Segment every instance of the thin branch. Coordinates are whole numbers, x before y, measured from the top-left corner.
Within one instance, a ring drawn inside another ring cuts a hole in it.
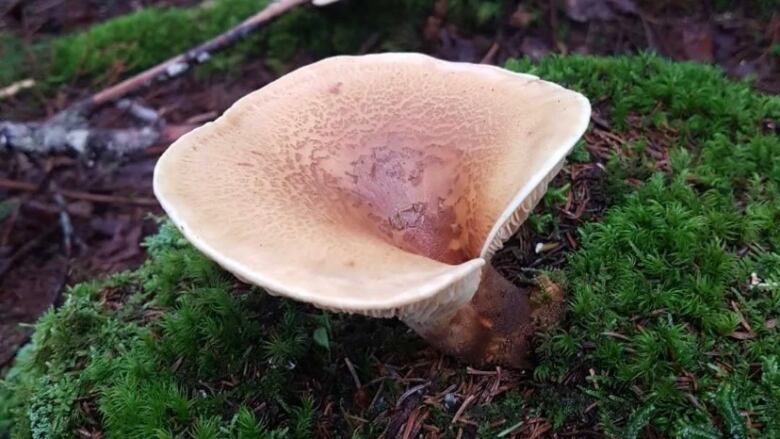
[[[59,219],[63,242],[63,247],[65,255],[69,258],[72,254],[72,248],[74,232],[73,224],[67,211],[67,204],[62,194],[54,191],[53,198],[59,209]]]
[[[242,39],[259,28],[267,22],[296,7],[310,2],[310,0],[279,0],[273,2],[262,10],[226,32],[182,54],[176,56],[92,96],[89,100],[90,105],[99,106],[125,96],[157,80],[166,80],[180,75],[195,65],[208,61],[214,53],[231,45]]]
[[[172,141],[182,134],[180,130],[173,131],[166,127],[146,127],[134,129],[105,129],[89,127],[84,116],[66,111],[43,123],[28,123],[0,122],[0,147],[5,146],[20,152],[41,154],[63,152],[74,152],[84,157],[93,158],[104,156],[125,156],[155,145]],[[175,137],[170,136],[175,133]]]
[[[99,194],[72,190],[60,189],[59,193],[66,198],[87,201],[97,203],[120,204],[124,204],[153,207],[158,205],[157,201],[151,198],[137,197],[139,198]],[[0,178],[0,188],[32,192],[39,190],[38,185],[27,182]]]
[[[348,357],[345,357],[344,360],[349,371],[355,383],[355,385],[358,390],[362,388],[361,382],[360,381],[353,364],[351,362]]]
[[[20,91],[29,88],[33,87],[36,83],[33,79],[26,79],[14,83],[4,88],[0,89],[0,100],[11,97],[15,95]]]
[[[52,179],[49,184],[49,188],[52,194],[52,197],[58,209],[58,216],[62,235],[64,254],[69,258],[72,256],[73,244],[77,245],[80,251],[85,250],[86,246],[75,232],[72,220],[68,210],[68,205],[58,184]]]
[[[194,126],[174,126],[166,127],[150,126],[141,128],[113,129],[91,128],[88,124],[84,115],[65,110],[44,123],[31,123],[0,122],[0,148],[5,147],[19,152],[39,154],[74,152],[81,156],[93,159],[107,156],[112,157],[130,155],[156,145],[172,142],[186,132],[194,128]]]
[[[480,62],[482,64],[493,64],[494,59],[500,48],[498,41],[494,41],[489,49]]]
[[[124,104],[136,117],[153,121],[155,125],[139,129],[98,129],[89,127],[88,117],[95,109],[133,93],[157,81],[164,81],[181,75],[195,65],[208,61],[214,53],[236,43],[271,20],[296,7],[308,3],[313,0],[277,0],[230,30],[182,54],[176,56],[149,69],[71,105],[45,122],[22,123],[0,120],[0,147],[23,152],[41,154],[57,152],[75,152],[82,156],[94,158],[104,155],[122,156],[150,147],[165,139],[165,130],[158,126],[163,124],[155,117],[152,110],[134,106],[130,103]],[[319,0],[313,3],[320,5],[332,2]]]
[[[128,99],[122,99],[116,102],[115,106],[121,110],[125,111],[140,122],[150,125],[158,123],[161,119],[157,111],[149,107],[144,106],[136,102],[134,102]]]

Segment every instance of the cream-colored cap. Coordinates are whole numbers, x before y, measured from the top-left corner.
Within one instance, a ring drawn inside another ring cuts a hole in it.
[[[303,67],[240,99],[222,117],[182,137],[167,150],[156,165],[153,190],[173,222],[196,247],[239,278],[279,294],[323,308],[420,322],[434,314],[453,311],[471,298],[478,286],[482,266],[518,227],[540,199],[567,154],[589,124],[590,106],[585,96],[530,75],[513,73],[493,66],[447,62],[412,52],[334,57]]]

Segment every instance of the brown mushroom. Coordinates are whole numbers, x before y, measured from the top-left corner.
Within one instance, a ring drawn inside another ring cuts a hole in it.
[[[476,364],[486,362],[525,367],[531,323],[528,293],[507,282],[487,262],[528,216],[561,166],[566,155],[587,127],[591,107],[584,96],[536,77],[491,66],[448,62],[418,54],[391,53],[374,55],[333,57],[299,69],[237,101],[222,117],[182,137],[165,152],[155,168],[154,190],[165,211],[193,245],[239,278],[277,294],[335,311],[399,318],[440,349]]]

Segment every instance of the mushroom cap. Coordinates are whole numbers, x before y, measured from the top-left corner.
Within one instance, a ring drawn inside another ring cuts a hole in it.
[[[162,155],[155,168],[154,191],[165,211],[192,244],[237,277],[278,294],[333,310],[423,321],[433,314],[452,311],[470,299],[479,285],[481,267],[529,215],[589,122],[590,104],[584,96],[531,75],[515,73],[493,66],[441,61],[422,54],[388,53],[374,55],[333,57],[305,66],[240,99],[218,119],[183,136]]]

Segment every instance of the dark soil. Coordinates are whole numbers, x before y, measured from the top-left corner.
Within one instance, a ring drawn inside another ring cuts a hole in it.
[[[0,198],[11,211],[0,219],[0,369],[13,357],[16,349],[28,339],[28,329],[18,324],[34,322],[43,311],[61,299],[65,286],[96,276],[133,268],[146,258],[140,241],[157,228],[151,215],[163,213],[154,201],[150,183],[154,163],[166,145],[160,145],[143,155],[122,161],[89,163],[68,156],[32,157],[0,153]],[[433,13],[420,33],[433,55],[446,59],[502,64],[510,57],[526,56],[536,58],[552,53],[622,54],[649,49],[675,59],[688,59],[719,64],[734,78],[754,77],[756,88],[769,93],[780,93],[780,59],[776,49],[780,43],[780,12],[761,19],[743,7],[719,15],[706,8],[643,7],[631,0],[569,0],[564,7],[550,8],[555,2],[526,2],[505,8],[497,26],[464,30],[450,25],[444,15]],[[595,111],[592,131],[586,137],[593,163],[569,163],[554,184],[572,186],[564,203],[552,210],[557,228],[540,234],[525,225],[494,259],[497,268],[518,283],[530,277],[523,269],[563,264],[566,252],[577,247],[575,229],[581,222],[598,220],[608,201],[604,167],[605,158],[621,144]],[[239,97],[275,79],[262,60],[253,60],[228,77],[200,79],[190,76],[154,86],[137,96],[137,102],[157,110],[169,124],[198,124],[215,118]],[[0,2],[0,30],[11,30],[29,37],[61,33],[151,4],[179,6],[194,0],[154,0],[130,2],[112,2],[49,0],[13,1]],[[62,108],[74,97],[88,94],[87,90],[70,90],[43,106],[33,100],[7,100],[18,119],[41,118]],[[100,127],[125,127],[137,124],[129,115],[111,106],[93,116],[93,124]],[[500,389],[511,376],[481,375],[477,381]],[[302,55],[291,63],[290,68],[312,61]],[[536,253],[536,243],[550,244],[550,249]],[[543,429],[542,419],[537,427],[530,423],[522,428]],[[659,150],[659,166],[663,166],[663,151]]]

